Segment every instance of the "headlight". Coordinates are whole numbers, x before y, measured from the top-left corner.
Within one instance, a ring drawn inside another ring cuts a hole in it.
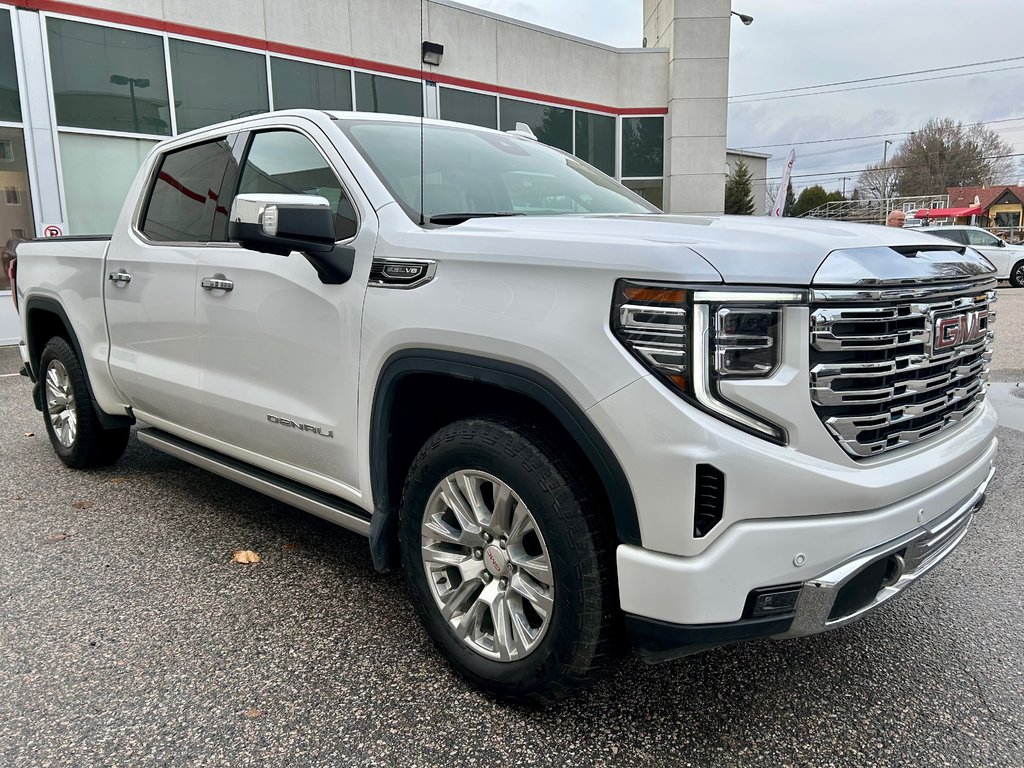
[[[745,431],[781,444],[786,442],[786,430],[724,397],[718,383],[726,380],[737,383],[771,377],[781,365],[782,305],[806,301],[803,292],[752,289],[728,290],[689,287],[668,283],[646,283],[620,279],[616,285],[612,324],[613,334],[644,366],[691,403]]]
[[[764,378],[771,375],[779,365],[778,331],[781,324],[781,311],[777,308],[751,308],[740,306],[725,306],[717,309],[714,314],[713,333],[713,351],[715,372],[722,377]]]

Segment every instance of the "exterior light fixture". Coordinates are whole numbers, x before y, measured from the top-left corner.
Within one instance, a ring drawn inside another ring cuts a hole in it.
[[[444,45],[427,41],[422,41],[422,63],[426,65],[435,66],[440,66],[444,51]]]
[[[731,14],[737,16],[740,20],[745,26],[750,26],[754,20],[752,16],[736,12],[737,11],[731,11]]]

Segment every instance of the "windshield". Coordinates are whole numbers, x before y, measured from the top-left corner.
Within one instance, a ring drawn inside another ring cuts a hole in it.
[[[426,220],[436,217],[443,223],[457,223],[461,218],[445,221],[445,214],[563,215],[596,213],[609,214],[658,213],[657,209],[583,161],[541,144],[508,135],[453,126],[423,125],[423,179],[421,184],[420,123],[399,122],[337,121],[341,127],[414,222],[419,221],[421,209]]]

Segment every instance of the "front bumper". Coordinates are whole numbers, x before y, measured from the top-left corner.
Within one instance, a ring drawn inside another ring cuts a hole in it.
[[[886,543],[861,552],[815,577],[794,585],[799,591],[794,610],[785,614],[759,618],[745,617],[733,622],[693,625],[677,624],[627,613],[626,624],[633,644],[639,655],[649,661],[656,662],[687,655],[720,645],[757,638],[788,638],[814,634],[844,626],[861,618],[903,592],[948,556],[964,538],[975,514],[984,504],[986,490],[995,470],[990,463],[984,480],[945,513]]]

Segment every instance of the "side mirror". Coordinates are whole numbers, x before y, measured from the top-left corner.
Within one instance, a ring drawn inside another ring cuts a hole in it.
[[[293,251],[300,251],[308,254],[327,253],[334,250],[336,238],[334,213],[327,199],[319,196],[288,194],[237,194],[229,216],[228,235],[230,240],[252,250],[286,256]]]

